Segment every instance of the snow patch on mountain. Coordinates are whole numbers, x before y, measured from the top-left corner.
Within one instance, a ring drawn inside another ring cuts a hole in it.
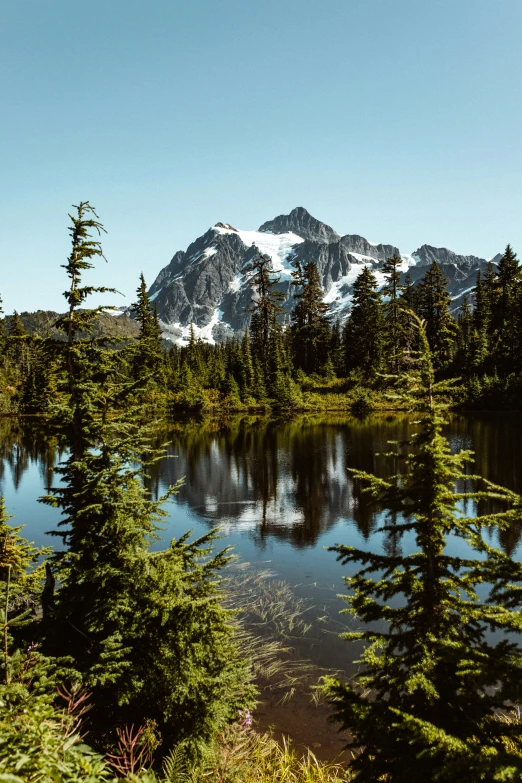
[[[223,234],[229,234],[233,233],[238,234],[244,244],[248,247],[255,245],[261,253],[268,255],[271,258],[273,270],[283,277],[291,278],[291,273],[295,270],[290,261],[293,247],[305,241],[304,239],[291,232],[280,234],[273,234],[256,231],[247,231],[230,229],[217,225],[213,227],[213,231]]]
[[[357,264],[352,264],[348,273],[332,283],[330,288],[323,298],[323,302],[332,306],[333,311],[338,311],[347,307],[351,302],[353,298],[353,294],[342,290],[352,285],[365,267],[369,267],[377,282],[379,289],[385,284],[386,279],[383,273],[378,269],[372,267],[376,260],[351,252],[350,256],[355,257],[361,262]]]
[[[453,301],[458,299],[469,294],[475,290],[475,286],[472,286],[468,288],[451,297],[452,302]]]
[[[233,279],[230,283],[229,286],[229,291],[235,293],[239,291],[241,287],[243,276],[238,274]]]
[[[215,326],[221,323],[227,326],[223,321],[223,312],[220,308],[216,308],[208,324],[201,327],[193,324],[182,325],[179,321],[167,324],[160,320],[160,325],[163,337],[179,345],[186,345],[190,338],[190,330],[192,325],[195,338],[214,345],[215,341],[213,334],[213,330]]]
[[[315,219],[302,207],[265,223],[256,231],[239,230],[228,223],[217,223],[191,244],[186,251],[177,251],[168,265],[160,271],[149,296],[156,306],[167,338],[186,345],[192,321],[196,337],[211,343],[223,341],[229,335],[242,333],[250,321],[252,299],[255,295],[248,283],[248,270],[255,252],[270,256],[273,270],[280,278],[278,289],[284,296],[287,310],[291,311],[295,301],[292,274],[298,261],[303,265],[309,261],[316,262],[323,290],[323,298],[333,316],[343,321],[348,317],[353,303],[353,284],[365,267],[371,270],[380,289],[386,282],[382,269],[386,259],[401,251],[394,245],[370,242],[358,234],[340,235],[329,226]],[[423,245],[411,253],[400,254],[401,260],[398,270],[403,277],[409,270],[416,285],[431,263],[436,261],[449,281],[449,290],[456,311],[462,295],[471,292],[478,269],[485,268],[486,260],[473,256],[460,256],[445,248]]]
[[[397,269],[401,272],[407,272],[411,267],[416,266],[419,262],[418,257],[413,254],[401,254],[403,264]]]
[[[201,250],[197,251],[187,258],[187,263],[194,263],[204,258],[209,258],[216,254],[218,248],[211,246]]]
[[[350,252],[350,256],[352,256],[358,260],[358,261],[363,262],[363,265],[373,265],[375,261],[373,257],[361,254],[351,251]]]

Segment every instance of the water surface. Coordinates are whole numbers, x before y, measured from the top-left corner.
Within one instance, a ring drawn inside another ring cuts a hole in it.
[[[174,501],[169,504],[163,539],[177,538],[190,528],[195,537],[218,525],[224,545],[232,545],[235,552],[258,568],[269,568],[279,578],[290,582],[296,595],[307,599],[313,607],[308,614],[313,626],[306,640],[293,640],[298,654],[309,657],[318,667],[352,672],[356,649],[338,638],[338,632],[354,622],[339,613],[342,608],[343,576],[347,571],[326,548],[341,543],[379,551],[392,551],[398,541],[377,531],[383,520],[382,510],[372,504],[346,468],[358,468],[384,477],[401,469],[396,460],[384,457],[391,441],[404,441],[414,429],[408,416],[379,416],[360,421],[344,416],[307,416],[291,421],[242,417],[227,421],[214,420],[174,422],[157,434],[157,444],[168,441],[165,457],[154,468],[148,482],[155,498],[180,479],[185,480]],[[24,534],[40,546],[57,542],[45,532],[56,528],[60,511],[38,503],[38,499],[56,479],[52,469],[63,457],[54,441],[47,438],[39,424],[5,419],[0,421],[0,483],[8,511],[15,516],[13,523],[26,525]],[[522,413],[451,414],[446,430],[452,449],[473,449],[476,462],[468,469],[522,494],[520,448]],[[258,713],[262,725],[292,726],[297,740],[328,756],[343,746],[333,729],[325,727],[324,712],[301,700],[279,707],[275,696]],[[517,558],[520,554],[521,528],[515,525],[492,539]],[[402,546],[406,551],[414,546],[413,540],[403,539]],[[482,504],[477,513],[493,510],[491,505]],[[478,511],[470,506],[463,510],[469,515]],[[451,541],[454,552],[461,542]]]

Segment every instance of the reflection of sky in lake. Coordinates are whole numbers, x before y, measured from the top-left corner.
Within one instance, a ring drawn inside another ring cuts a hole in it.
[[[388,440],[404,440],[409,430],[407,417],[382,417],[359,422],[332,415],[286,422],[239,420],[226,424],[209,422],[174,425],[158,436],[158,443],[169,440],[168,455],[153,470],[148,483],[155,496],[183,476],[186,480],[175,500],[169,504],[163,539],[177,538],[190,528],[197,537],[215,526],[220,527],[223,545],[230,545],[246,561],[268,564],[277,575],[293,584],[298,595],[309,597],[317,608],[334,618],[344,603],[336,596],[343,591],[342,575],[350,572],[325,548],[340,543],[381,552],[394,544],[390,537],[376,530],[384,519],[383,511],[371,505],[347,470],[348,466],[383,476],[399,471],[399,463],[379,455],[389,449]],[[0,427],[3,471],[0,478],[8,512],[14,515],[13,524],[26,525],[24,534],[38,545],[59,544],[59,540],[44,533],[56,528],[60,512],[37,502],[50,478],[55,448],[26,425],[22,433],[14,423],[4,420]],[[447,434],[453,451],[468,447],[476,451],[476,463],[468,469],[520,492],[522,488],[518,442],[522,417],[518,414],[452,415]],[[334,636],[333,631],[317,638],[316,659],[324,665],[346,666],[346,645]],[[520,530],[514,527],[500,536],[503,547],[519,556]],[[448,545],[452,553],[466,554],[466,544],[454,537]],[[412,551],[414,543],[411,533],[400,542],[404,552]],[[476,511],[471,503],[461,511],[471,516]],[[479,514],[495,508],[491,505],[481,504]]]

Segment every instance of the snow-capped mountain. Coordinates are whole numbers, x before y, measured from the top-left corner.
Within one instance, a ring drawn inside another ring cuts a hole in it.
[[[221,341],[228,335],[244,330],[250,319],[251,290],[247,280],[247,271],[252,258],[258,251],[269,255],[280,278],[277,288],[285,293],[288,309],[292,307],[293,291],[291,274],[297,261],[314,261],[317,265],[325,294],[324,299],[330,306],[332,315],[344,320],[349,313],[351,303],[353,282],[365,266],[370,267],[381,286],[384,281],[382,266],[385,259],[396,252],[402,257],[402,273],[410,272],[414,281],[421,277],[433,260],[437,260],[450,283],[450,292],[457,308],[465,294],[474,287],[477,271],[485,268],[487,261],[482,258],[458,255],[447,249],[424,245],[411,254],[400,254],[399,249],[391,245],[373,243],[358,235],[339,235],[334,229],[311,216],[305,208],[300,207],[265,223],[256,231],[239,230],[226,223],[217,223],[188,247],[186,251],[178,251],[167,266],[160,272],[148,293],[156,305],[165,337],[181,343],[186,342],[191,322],[198,336],[210,342]]]

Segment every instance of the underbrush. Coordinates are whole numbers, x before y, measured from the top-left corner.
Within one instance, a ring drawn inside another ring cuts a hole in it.
[[[25,652],[18,650],[12,658],[9,683],[0,685],[0,783],[112,783],[117,780],[132,783],[334,783],[350,780],[341,764],[319,761],[311,751],[300,753],[286,739],[280,743],[269,733],[255,731],[252,712],[244,710],[216,736],[210,745],[201,745],[196,756],[192,746],[178,745],[161,761],[157,752],[159,743],[153,723],[145,721],[144,726],[128,726],[117,729],[110,748],[97,752],[88,745],[89,737],[84,734],[83,717],[91,709],[89,693],[78,686],[67,688],[63,686],[52,662],[39,654],[38,645],[33,645]],[[236,637],[243,656],[251,661],[253,679],[264,692],[272,692],[280,702],[286,702],[298,693],[317,698],[317,690],[313,688],[322,672],[311,661],[295,654],[294,643],[308,640],[313,647],[312,621],[318,609],[295,594],[291,586],[266,569],[236,560],[223,583],[223,603],[235,610]]]
[[[78,722],[68,709],[59,710],[47,701],[33,700],[19,708],[18,715],[5,710],[6,704],[2,702],[2,715],[0,719],[0,782],[7,783],[110,783],[117,780],[132,783],[195,783],[339,783],[350,780],[349,773],[339,764],[319,761],[310,751],[302,756],[298,755],[289,743],[278,744],[269,734],[259,734],[252,729],[248,717],[241,719],[217,737],[213,745],[202,749],[200,760],[196,763],[187,761],[183,746],[176,747],[165,760],[161,772],[155,773],[148,768],[149,757],[146,742],[141,741],[144,732],[131,730],[120,733],[120,742],[115,752],[105,758],[93,751],[82,739]]]
[[[213,747],[208,750],[197,769],[186,770],[180,753],[173,753],[164,766],[164,772],[171,775],[163,780],[170,783],[338,783],[351,781],[350,773],[339,764],[319,761],[311,751],[301,756],[287,743],[278,744],[269,734],[259,734],[244,727],[230,729],[228,733],[219,737]]]

